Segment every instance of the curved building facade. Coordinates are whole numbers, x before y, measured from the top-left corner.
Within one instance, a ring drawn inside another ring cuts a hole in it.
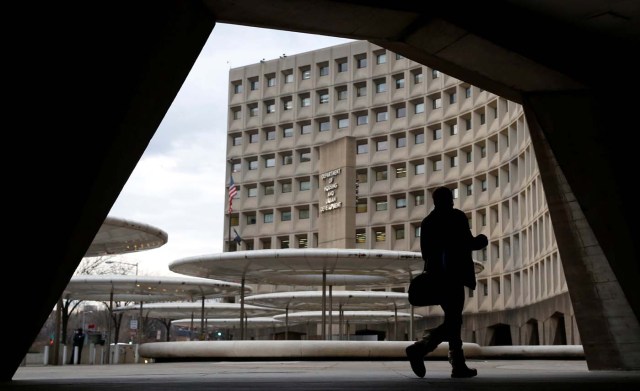
[[[336,247],[419,251],[420,222],[432,208],[431,191],[442,184],[454,190],[455,206],[466,212],[473,234],[485,233],[491,244],[474,255],[484,266],[475,291],[469,291],[464,313],[463,340],[484,345],[580,344],[580,341],[551,222],[522,106],[364,41],[359,41],[237,68],[229,71],[228,162],[227,182],[232,175],[237,192],[230,203],[227,198],[225,221],[225,247],[226,251],[281,248]],[[439,307],[414,308],[423,317],[415,323],[417,332],[436,326],[442,319]],[[264,286],[257,286],[257,292],[305,289],[309,287]],[[406,291],[407,284],[375,288],[398,292]],[[348,158],[334,168],[330,163],[341,160],[345,154]],[[332,178],[344,174],[341,182]]]

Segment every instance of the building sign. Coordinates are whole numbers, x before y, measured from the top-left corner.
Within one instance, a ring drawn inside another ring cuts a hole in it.
[[[341,173],[341,168],[332,170],[328,171],[320,175],[320,179],[324,181],[324,185],[323,189],[325,193],[325,201],[324,205],[320,206],[320,213],[322,213],[336,209],[342,208],[342,201],[338,201],[337,198],[336,192],[339,186],[337,182],[338,177]]]

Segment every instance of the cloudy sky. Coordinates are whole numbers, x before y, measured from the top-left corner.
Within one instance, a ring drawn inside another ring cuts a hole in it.
[[[154,226],[168,232],[169,242],[161,248],[118,257],[120,262],[139,263],[140,275],[174,275],[167,267],[171,261],[187,257],[221,252],[223,248],[223,219],[225,194],[227,99],[228,69],[277,58],[283,54],[292,55],[349,42],[345,39],[224,24],[217,24],[168,112],[110,212],[110,216],[122,218]]]

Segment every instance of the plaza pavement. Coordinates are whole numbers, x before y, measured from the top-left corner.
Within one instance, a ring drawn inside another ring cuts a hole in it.
[[[365,361],[361,360],[325,361],[215,361],[106,365],[24,366],[18,368],[11,382],[0,383],[0,390],[43,391],[71,390],[76,391],[92,390],[109,391],[134,390],[138,391],[263,390],[285,391],[292,390],[403,390],[484,390],[548,391],[563,390],[587,391],[594,390],[640,390],[640,371],[589,371],[585,360],[540,360],[468,359],[468,366],[478,368],[479,376],[469,379],[450,379],[450,364],[444,359],[426,360],[427,374],[423,379],[414,376],[406,360]]]

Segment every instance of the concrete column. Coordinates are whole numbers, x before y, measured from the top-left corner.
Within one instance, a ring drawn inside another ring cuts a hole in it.
[[[627,129],[637,128],[631,104],[622,98],[618,101],[609,96],[600,96],[592,92],[559,92],[527,95],[523,104],[559,250],[566,280],[588,366],[590,370],[640,369],[640,326],[636,311],[640,303],[637,244],[631,233],[637,230],[637,198],[629,189],[629,179],[637,173],[628,170],[637,165],[637,152],[615,136]],[[547,341],[548,331],[546,326],[540,336]]]

